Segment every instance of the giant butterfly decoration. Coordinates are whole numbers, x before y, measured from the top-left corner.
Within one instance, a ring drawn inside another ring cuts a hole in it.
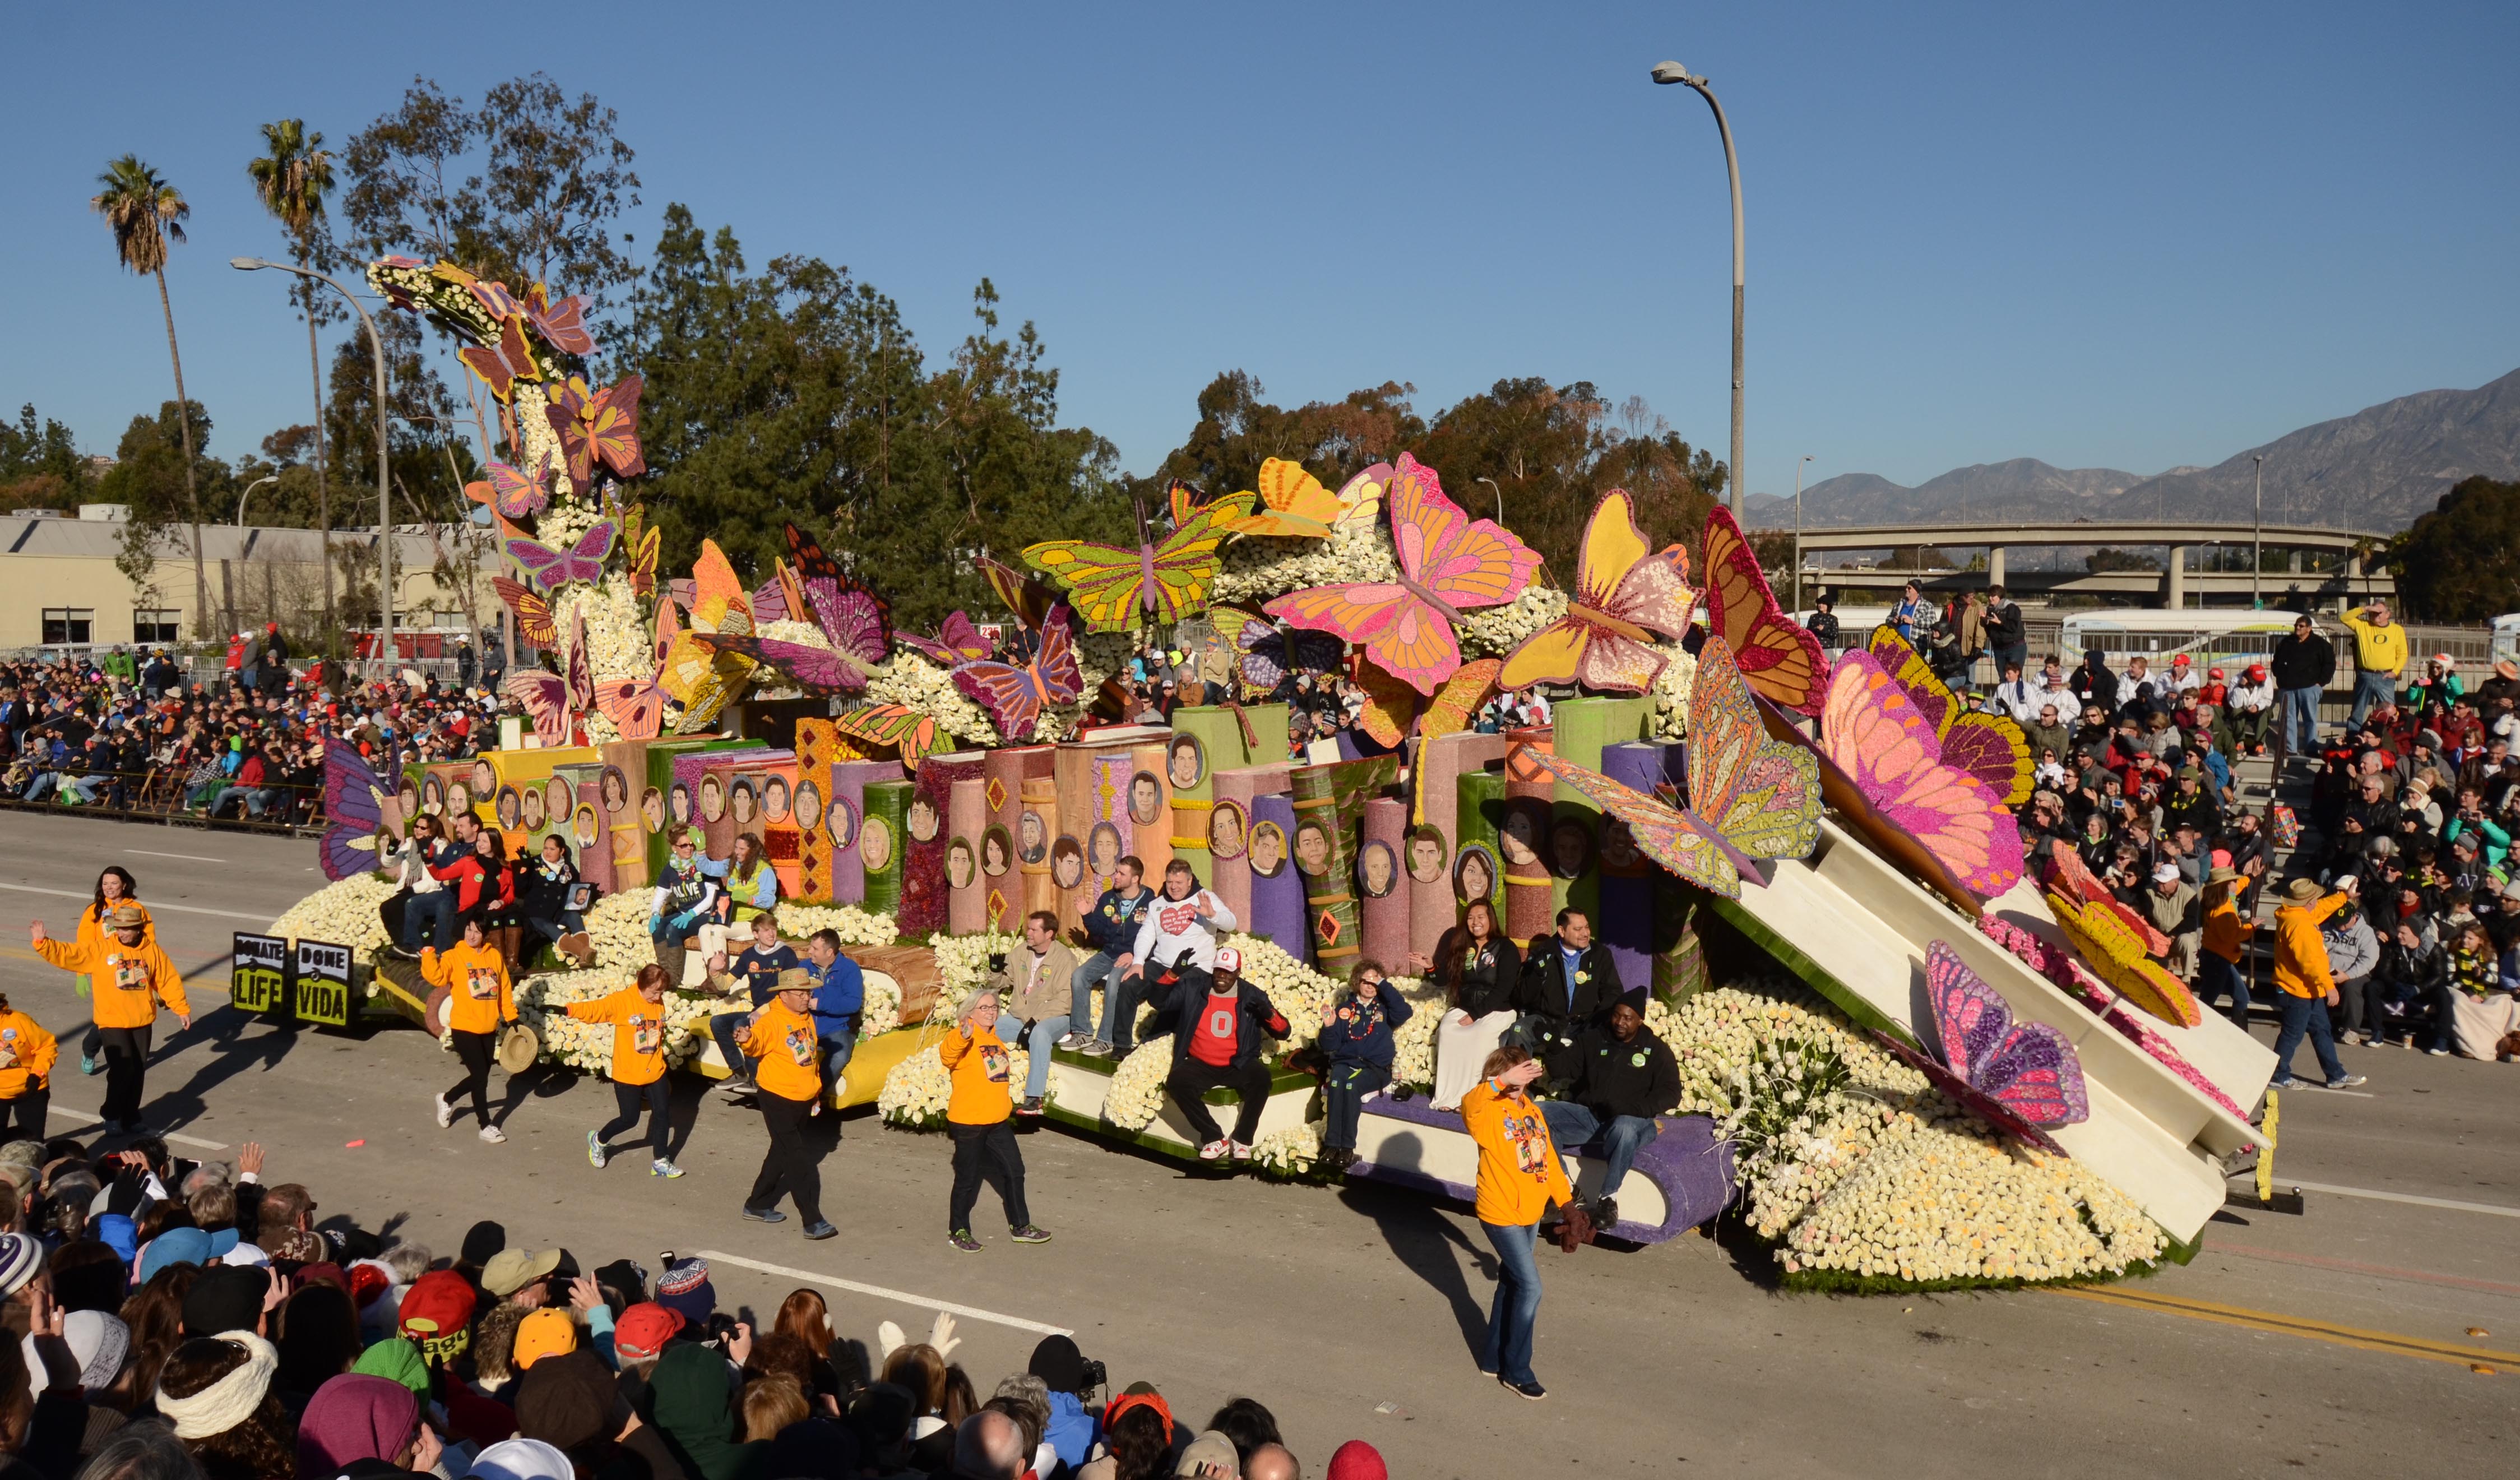
[[[1359,473],[1334,494],[1295,461],[1273,458],[1264,461],[1258,473],[1256,497],[1263,507],[1235,520],[1234,531],[1242,535],[1328,539],[1337,532],[1360,525],[1370,525],[1379,515],[1383,485],[1393,473],[1389,465],[1377,464]]]
[[[653,592],[660,546],[661,529],[652,525],[644,525],[644,505],[632,505],[623,514],[621,542],[629,557],[628,578],[634,597],[644,599]]]
[[[1465,730],[1482,702],[1500,686],[1498,675],[1505,664],[1501,659],[1489,658],[1464,663],[1431,699],[1422,699],[1413,688],[1381,672],[1371,663],[1361,664],[1355,678],[1366,697],[1358,716],[1358,727],[1383,746],[1397,750],[1415,724],[1419,735],[1429,739]]]
[[[1246,697],[1270,695],[1289,674],[1297,672],[1328,673],[1342,667],[1347,645],[1330,634],[1294,628],[1235,606],[1214,607],[1208,615],[1221,636],[1238,650],[1237,671]]]
[[[1879,1036],[1903,1058],[1926,1074],[1940,1090],[1999,1130],[2061,1154],[2047,1128],[2084,1122],[2090,1114],[2087,1087],[2075,1047],[2053,1026],[2015,1020],[2005,1001],[1970,969],[1945,941],[1930,942],[1926,964],[1927,993],[1942,1057],[1940,1062],[1884,1034]]]
[[[1609,815],[1625,823],[1642,850],[1675,875],[1726,898],[1738,898],[1742,874],[1762,878],[1759,860],[1805,857],[1817,846],[1822,805],[1818,759],[1808,749],[1770,738],[1756,700],[1722,638],[1707,638],[1689,701],[1687,806],[1680,808],[1559,756],[1534,751],[1529,759]]]
[[[2017,822],[1984,781],[1945,764],[1934,727],[1900,686],[1867,650],[1852,650],[1842,654],[1831,674],[1822,719],[1820,745],[1828,759],[1852,784],[1858,823],[1877,837],[1885,829],[1920,847],[1927,879],[1948,896],[1957,888],[1972,910],[2012,887],[2022,877],[2025,856]]]
[[[541,380],[542,372],[523,337],[523,320],[512,315],[502,320],[498,335],[484,345],[458,348],[457,359],[486,382],[496,398],[503,404],[512,401],[518,380]]]
[[[598,582],[603,576],[603,562],[614,544],[617,528],[612,519],[600,520],[566,549],[556,549],[531,539],[514,536],[505,541],[505,552],[538,590],[547,595],[569,581]]]
[[[1295,592],[1265,604],[1269,615],[1365,647],[1370,659],[1429,696],[1462,666],[1462,654],[1455,629],[1464,609],[1509,603],[1524,589],[1541,557],[1492,519],[1472,520],[1443,493],[1434,471],[1403,453],[1389,486],[1388,504],[1399,577],[1396,581],[1335,584]]]
[[[1031,660],[1021,667],[986,658],[966,662],[951,672],[957,690],[982,706],[1005,741],[1016,744],[1033,737],[1044,710],[1076,703],[1084,685],[1067,607],[1054,607],[1041,629],[1041,641]]]
[[[2094,973],[2131,1003],[2162,1020],[2191,1028],[2202,1022],[2202,1012],[2191,992],[2182,981],[2144,954],[2141,943],[2116,915],[2101,907],[2050,892],[2046,898],[2056,922]]]
[[[511,610],[517,634],[537,649],[548,649],[557,645],[558,637],[553,613],[546,600],[523,585],[503,575],[495,575],[490,579],[494,589]]]
[[[2145,955],[2157,958],[2168,955],[2173,941],[2140,914],[2117,899],[2104,882],[2092,875],[2077,850],[2061,842],[2050,850],[2043,882],[2048,889],[2069,899],[2114,915],[2138,943]]]
[[[1761,695],[1778,704],[1816,718],[1822,711],[1827,680],[1826,655],[1816,638],[1781,610],[1747,539],[1728,510],[1720,503],[1709,511],[1703,537],[1707,604],[1712,631],[1731,646],[1747,680]]]
[[[1203,608],[1221,561],[1219,550],[1247,502],[1237,498],[1192,508],[1186,485],[1176,483],[1172,495],[1176,511],[1188,514],[1160,543],[1151,537],[1140,513],[1140,545],[1130,551],[1086,540],[1051,540],[1028,546],[1022,553],[1026,562],[1062,585],[1090,632],[1124,632],[1143,618],[1160,625],[1172,625]]]
[[[382,864],[377,852],[380,835],[399,830],[385,819],[390,803],[375,771],[349,742],[336,739],[324,746],[322,801],[326,826],[320,844],[321,863],[328,879],[338,880],[377,870]]]
[[[973,561],[1001,601],[1021,625],[1028,629],[1038,628],[1046,619],[1049,609],[1058,603],[1058,595],[1036,574],[1010,566],[985,557],[978,557]]]
[[[602,392],[586,392],[572,380],[565,395],[545,408],[547,420],[560,439],[571,481],[582,490],[590,485],[598,464],[623,478],[636,476],[647,471],[638,430],[638,403],[644,387],[644,378],[634,372]]]
[[[915,772],[921,760],[935,749],[942,736],[933,717],[900,704],[875,704],[845,711],[832,718],[836,732],[873,745],[896,747],[904,768]]]
[[[1986,784],[2009,809],[2028,801],[2034,788],[2035,762],[2024,729],[2008,715],[1973,710],[1935,674],[1930,664],[1890,625],[1875,627],[1868,648],[1936,730],[1944,764],[1970,774]]]
[[[894,635],[897,642],[939,665],[949,668],[989,657],[992,647],[967,613],[958,608],[948,614],[934,639],[900,631]]]
[[[576,716],[596,710],[597,695],[592,669],[591,649],[582,612],[577,618],[562,656],[562,673],[528,670],[512,673],[501,686],[504,693],[517,700],[524,710],[538,739],[547,746],[566,745],[571,740]]]
[[[814,623],[833,649],[865,668],[884,661],[892,639],[889,607],[873,590],[845,571],[810,537],[790,522],[784,531],[796,565],[795,585],[803,599],[804,610],[795,614],[795,619]]]
[[[493,510],[503,521],[514,524],[531,517],[548,506],[553,470],[547,455],[544,464],[532,474],[495,461],[485,465],[486,479],[465,485],[467,497]]]
[[[1521,643],[1507,659],[1497,685],[1511,692],[1537,683],[1573,684],[1592,692],[1641,694],[1648,690],[1668,660],[1651,646],[1656,637],[1676,640],[1688,634],[1694,597],[1672,562],[1656,558],[1635,520],[1633,501],[1624,490],[1613,489],[1598,501],[1588,522],[1580,549],[1577,584],[1565,615]]]

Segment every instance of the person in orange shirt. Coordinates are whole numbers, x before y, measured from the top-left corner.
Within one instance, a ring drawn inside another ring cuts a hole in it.
[[[422,949],[422,974],[429,984],[449,992],[443,1009],[455,1052],[465,1067],[465,1077],[434,1099],[435,1123],[442,1129],[452,1126],[463,1097],[472,1097],[482,1142],[504,1144],[504,1131],[492,1121],[487,1080],[499,1030],[518,1018],[511,979],[501,952],[487,944],[483,918],[476,913],[464,916],[462,941],[441,957],[432,945]]]
[[[5,995],[0,995],[0,1137],[23,1136],[39,1142],[45,1139],[49,1098],[49,1079],[59,1049],[53,1036],[27,1015],[11,1008]]]
[[[154,922],[136,897],[136,881],[128,871],[116,864],[103,868],[96,882],[93,902],[79,917],[76,939],[81,946],[101,948],[107,933],[103,921],[107,914],[118,904],[129,903],[141,910],[144,926],[144,943],[154,941]],[[97,1073],[102,1042],[101,1030],[91,1021],[82,1039],[80,1068],[82,1076]],[[76,985],[80,996],[92,994],[92,982],[83,974]]]
[[[954,1179],[949,1201],[949,1245],[964,1253],[978,1252],[981,1247],[968,1231],[970,1215],[983,1181],[999,1190],[1015,1242],[1046,1243],[1052,1235],[1030,1223],[1026,1199],[1024,1166],[1012,1130],[1011,1051],[995,1032],[1001,1009],[997,992],[983,988],[968,997],[958,1013],[956,1030],[941,1043],[938,1056],[952,1078],[947,1116],[953,1146]]]
[[[608,1144],[614,1135],[637,1128],[643,1099],[649,1114],[649,1144],[652,1150],[652,1176],[672,1179],[684,1175],[668,1158],[670,1091],[665,1078],[664,1033],[667,1015],[662,1005],[669,980],[663,966],[651,964],[640,969],[634,986],[622,988],[598,1001],[569,1004],[567,1014],[580,1021],[609,1023],[614,1028],[609,1072],[615,1091],[617,1116],[587,1136],[590,1164],[602,1170],[611,1152]]]
[[[145,1076],[158,1002],[162,1001],[187,1030],[192,1017],[177,970],[150,935],[147,915],[135,901],[113,905],[102,921],[110,933],[93,944],[51,940],[40,920],[31,923],[31,943],[47,962],[66,970],[88,973],[95,981],[91,1018],[98,1027],[108,1067],[108,1092],[100,1113],[104,1121],[130,1135],[145,1130],[139,1112],[145,1090]]]
[[[2320,928],[2326,920],[2355,903],[2355,875],[2346,875],[2335,892],[2325,892],[2315,878],[2303,877],[2291,881],[2275,914],[2274,972],[2281,1022],[2275,1047],[2277,1064],[2270,1089],[2290,1090],[2298,1084],[2291,1071],[2292,1058],[2304,1036],[2310,1037],[2329,1089],[2351,1088],[2367,1082],[2364,1076],[2348,1074],[2335,1052],[2327,1008],[2340,1003]]]
[[[770,1143],[756,1180],[741,1210],[747,1220],[775,1224],[786,1220],[776,1205],[784,1189],[804,1221],[803,1236],[812,1241],[834,1236],[836,1229],[823,1218],[819,1205],[819,1156],[806,1141],[805,1125],[822,1111],[824,1091],[809,976],[800,966],[780,971],[773,999],[754,1009],[737,1035],[739,1047],[758,1062],[753,1081]]]
[[[2211,1008],[2227,993],[2232,998],[2231,1020],[2246,1030],[2251,1000],[2248,980],[2240,963],[2255,922],[2240,914],[2238,899],[2244,876],[2228,863],[2229,855],[2217,850],[2217,862],[2205,883],[2201,949],[2198,954],[2197,1000]]]
[[[1461,1107],[1465,1126],[1478,1147],[1475,1194],[1476,1216],[1498,1254],[1500,1275],[1480,1362],[1482,1371],[1496,1373],[1502,1385],[1530,1400],[1543,1399],[1546,1392],[1530,1368],[1535,1325],[1542,1293],[1535,1257],[1538,1227],[1551,1201],[1563,1205],[1573,1202],[1572,1188],[1540,1109],[1526,1095],[1527,1086],[1544,1074],[1544,1066],[1518,1046],[1493,1050],[1484,1065],[1482,1082],[1464,1094]]]

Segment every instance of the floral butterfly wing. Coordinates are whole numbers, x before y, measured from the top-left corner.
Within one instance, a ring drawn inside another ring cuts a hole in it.
[[[2049,889],[2114,915],[2137,939],[2143,954],[2155,957],[2167,956],[2171,948],[2170,938],[2151,924],[2149,920],[2118,901],[2108,887],[2091,874],[2077,850],[2070,847],[2051,848],[2044,883]]]
[[[1938,740],[1948,733],[1960,705],[1957,695],[1937,677],[1919,652],[1889,624],[1875,626],[1865,650],[1887,671],[1934,730]]]
[[[1403,453],[1390,487],[1389,503],[1395,550],[1404,573],[1454,609],[1506,604],[1519,595],[1540,563],[1540,555],[1491,519],[1472,520],[1444,494],[1434,471]]]
[[[623,740],[631,741],[655,740],[661,733],[667,695],[655,682],[643,679],[623,679],[605,682],[597,693],[597,707],[613,724]]]
[[[1834,668],[1822,710],[1822,746],[1832,762],[1846,772],[1882,819],[1922,845],[1968,894],[1981,901],[2006,892],[2021,876],[2026,857],[2016,822],[1983,782],[1941,764],[1932,726],[1868,651],[1850,649]]]
[[[572,713],[591,712],[595,706],[595,686],[592,668],[592,655],[587,627],[581,605],[573,626],[573,637],[564,655],[564,673],[566,681],[566,700]]]
[[[839,733],[874,744],[896,746],[905,768],[915,771],[920,761],[936,747],[940,734],[932,717],[899,704],[878,704],[845,711],[832,717],[832,725]]]
[[[1944,1057],[1950,1067],[1974,1081],[1973,1067],[1983,1062],[2013,1025],[2009,1007],[1941,940],[1929,945],[1926,966],[1928,1000]]]
[[[502,575],[495,575],[490,579],[494,589],[512,612],[518,635],[536,648],[549,649],[557,644],[557,630],[549,603],[520,583]]]
[[[657,602],[654,617],[652,659],[660,668],[681,631],[678,606],[669,596]]]
[[[867,686],[869,676],[865,668],[851,657],[821,647],[748,635],[721,634],[698,634],[695,639],[700,646],[724,653],[739,654],[794,685],[812,692],[862,690]]]
[[[660,546],[661,529],[652,526],[642,531],[633,530],[627,539],[631,557],[628,578],[634,597],[646,598],[653,592]]]
[[[530,583],[547,595],[567,579],[566,558],[562,553],[533,540],[521,537],[510,537],[504,543],[505,552]]]
[[[1328,585],[1296,591],[1265,603],[1264,611],[1285,624],[1329,635],[1343,644],[1364,644],[1372,660],[1393,676],[1406,680],[1422,695],[1430,695],[1461,666],[1460,649],[1447,617],[1401,583],[1380,582]]]
[[[569,734],[568,682],[562,675],[536,670],[510,674],[502,683],[502,692],[523,708],[537,737],[546,745],[564,745]]]
[[[324,746],[323,802],[327,825],[322,841],[322,862],[327,877],[337,880],[376,870],[380,863],[374,852],[374,838],[385,822],[375,798],[382,788],[376,772],[351,744],[338,740]]]
[[[503,283],[475,281],[470,285],[470,290],[474,297],[493,318],[502,320],[525,315],[526,304],[507,289]]]
[[[1344,510],[1341,501],[1296,461],[1273,458],[1264,461],[1258,473],[1256,495],[1264,507],[1234,521],[1234,531],[1241,535],[1314,538],[1327,539]]]
[[[583,315],[588,301],[579,295],[566,295],[556,303],[547,303],[547,289],[537,283],[529,291],[524,304],[525,315],[545,340],[562,353],[580,357],[594,355],[598,344],[584,327]]]
[[[1064,589],[1090,632],[1121,632],[1131,628],[1140,610],[1145,587],[1150,583],[1150,550],[1125,550],[1085,540],[1052,540],[1026,547],[1021,556],[1027,564],[1049,576]]]
[[[1358,726],[1379,744],[1392,750],[1399,747],[1418,714],[1422,700],[1416,689],[1406,682],[1389,675],[1369,661],[1359,666],[1354,679],[1365,696],[1358,718]]]
[[[1943,739],[1943,764],[1979,779],[2009,809],[2029,800],[2035,788],[2035,763],[2025,730],[2010,716],[1985,711],[1962,711]]]
[[[1038,628],[1057,600],[1047,584],[1037,576],[986,558],[978,558],[975,562],[1009,611],[1026,628]]]
[[[1064,608],[1058,608],[1044,624],[1042,646],[1030,664],[1022,667],[986,659],[961,665],[951,674],[957,689],[986,710],[1003,738],[1015,742],[1033,736],[1044,709],[1073,703],[1082,691],[1082,671],[1075,654],[1070,621]]]
[[[606,519],[598,522],[577,540],[566,557],[567,578],[591,582],[601,581],[603,575],[603,562],[609,554],[617,536],[617,525],[613,520]]]
[[[687,630],[676,637],[657,673],[657,684],[685,707],[676,727],[676,733],[693,734],[714,720],[741,686],[748,681],[756,662],[745,653],[715,650],[701,640],[714,634]]]
[[[958,608],[950,612],[941,626],[938,637],[932,639],[905,632],[897,634],[897,639],[905,646],[942,666],[952,667],[988,658],[990,648],[966,612]]]
[[[1503,659],[1489,658],[1464,663],[1426,706],[1419,717],[1418,734],[1427,739],[1466,731],[1479,706],[1498,686],[1498,675],[1504,665]]]
[[[1341,486],[1336,495],[1340,510],[1333,522],[1334,529],[1340,532],[1359,525],[1370,525],[1379,518],[1387,486],[1394,473],[1392,465],[1377,462],[1362,471]]]
[[[2048,1127],[2078,1123],[2090,1118],[2088,1091],[2076,1050],[2059,1030],[2045,1024],[2015,1021],[2004,1000],[1964,964],[1948,943],[1938,940],[1929,945],[1927,960],[1928,994],[1946,1060],[1968,1084],[2035,1127]]]
[[[754,622],[759,625],[788,620],[804,620],[804,612],[791,608],[784,583],[775,574],[753,590],[749,600]]]
[[[646,467],[638,426],[638,404],[644,389],[644,377],[632,372],[593,400],[584,419],[591,456],[623,479],[644,474]]]
[[[1704,531],[1706,594],[1713,631],[1727,640],[1750,685],[1771,701],[1813,717],[1819,715],[1825,699],[1828,664],[1817,639],[1782,612],[1748,542],[1728,510],[1719,504],[1710,510]]]
[[[686,604],[696,625],[714,631],[751,632],[752,624],[748,598],[730,561],[712,540],[704,540],[694,567],[692,600]]]
[[[1153,549],[1147,562],[1152,583],[1148,594],[1156,623],[1174,625],[1205,608],[1209,589],[1221,565],[1220,546],[1231,536],[1231,521],[1248,506],[1247,496],[1238,495],[1202,506],[1189,522],[1183,523]]]
[[[1729,899],[1739,898],[1741,875],[1728,853],[1689,816],[1602,774],[1550,753],[1533,751],[1529,758],[1558,782],[1571,787],[1605,814],[1625,824],[1639,848],[1674,875]]]
[[[2099,906],[2072,901],[2052,891],[2046,896],[2056,922],[2095,974],[2137,1007],[2165,1021],[2189,1028],[2202,1022],[2201,1009],[2187,986],[2142,953],[2141,945],[2120,919]]]
[[[1687,760],[1690,811],[1732,846],[1750,858],[1805,858],[1817,846],[1823,804],[1817,757],[1798,746],[1769,738],[1755,695],[1723,640],[1710,634],[1702,648],[1690,700]]]
[[[1593,692],[1644,693],[1668,661],[1649,645],[1656,635],[1676,639],[1686,634],[1690,601],[1688,590],[1668,565],[1649,557],[1649,546],[1635,521],[1633,504],[1626,491],[1613,489],[1596,504],[1580,548],[1577,585],[1567,614],[1523,642],[1508,658],[1499,686],[1511,690],[1541,682],[1577,684]]]
[[[503,319],[499,336],[491,344],[460,348],[457,352],[459,360],[487,383],[497,399],[504,404],[512,400],[517,380],[541,380],[541,372],[524,341],[521,318],[512,315]]]

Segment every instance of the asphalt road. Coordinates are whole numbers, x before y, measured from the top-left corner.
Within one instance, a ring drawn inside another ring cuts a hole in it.
[[[562,1075],[509,1085],[506,1146],[432,1126],[428,1098],[459,1075],[453,1059],[416,1030],[382,1031],[365,1043],[274,1029],[222,1008],[228,931],[256,928],[320,881],[309,842],[0,812],[0,896],[65,934],[103,863],[131,868],[203,1010],[152,1066],[150,1115],[192,1155],[228,1155],[248,1139],[271,1146],[270,1178],[307,1182],[324,1207],[450,1252],[474,1219],[502,1219],[517,1244],[569,1246],[583,1262],[712,1250],[721,1301],[768,1313],[800,1280],[818,1280],[847,1332],[867,1340],[886,1318],[921,1335],[935,1302],[968,1306],[958,1356],[982,1389],[1020,1368],[1042,1327],[1066,1328],[1122,1382],[1150,1379],[1193,1421],[1236,1393],[1268,1403],[1314,1475],[1340,1440],[1368,1437],[1409,1477],[1523,1473],[1872,1475],[1892,1466],[2014,1475],[2507,1474],[2520,1413],[2520,1359],[2479,1374],[2456,1347],[2520,1354],[2520,1152],[2510,1127],[2516,1068],[2384,1050],[2344,1050],[2371,1082],[2359,1093],[2286,1096],[2277,1182],[2314,1185],[2306,1217],[2224,1214],[2193,1265],[2082,1296],[2044,1291],[1861,1299],[1779,1295],[1758,1278],[1765,1261],[1694,1236],[1640,1252],[1541,1253],[1546,1293],[1536,1365],[1551,1397],[1533,1406],[1477,1375],[1472,1361],[1494,1265],[1467,1211],[1377,1189],[1338,1191],[1209,1179],[1053,1129],[1024,1136],[1033,1212],[1057,1241],[1016,1247],[983,1202],[978,1257],[945,1247],[946,1144],[855,1115],[824,1167],[826,1209],[842,1235],[820,1245],[736,1217],[766,1138],[750,1115],[685,1085],[676,1102],[682,1181],[653,1182],[636,1155],[588,1168],[582,1136],[611,1113],[608,1089]],[[66,1038],[84,1020],[84,1003],[13,933],[0,949],[0,990]],[[56,1081],[56,1128],[103,1097],[73,1066]]]

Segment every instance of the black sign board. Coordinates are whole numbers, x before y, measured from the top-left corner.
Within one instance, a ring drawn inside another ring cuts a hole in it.
[[[281,937],[246,932],[234,932],[230,1002],[239,1009],[260,1013],[286,1013],[289,1007],[287,976],[290,955],[289,942]]]
[[[293,1014],[301,1023],[345,1028],[350,1022],[352,952],[347,946],[301,939],[296,944],[292,964]]]

